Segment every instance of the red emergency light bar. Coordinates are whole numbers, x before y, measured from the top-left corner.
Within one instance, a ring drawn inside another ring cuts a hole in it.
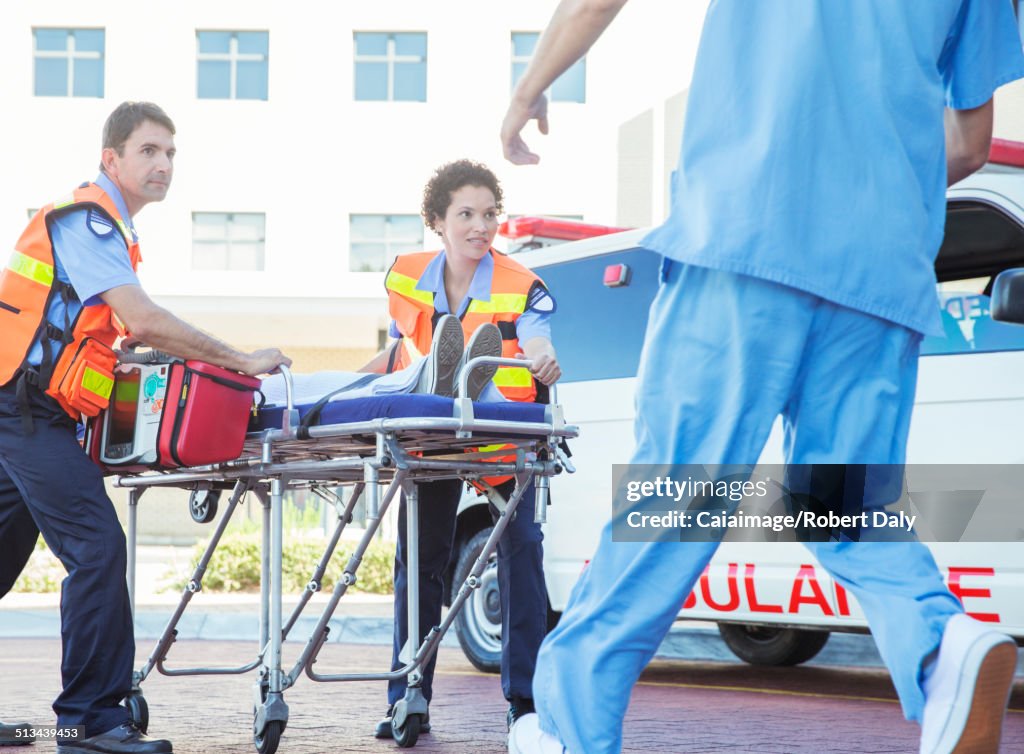
[[[603,226],[580,222],[541,217],[524,216],[510,219],[502,223],[499,228],[499,233],[504,237],[514,240],[529,237],[537,237],[562,241],[572,241],[620,232],[629,228]]]
[[[988,161],[992,163],[1004,165],[1024,168],[1024,142],[993,138],[991,143],[991,147]]]

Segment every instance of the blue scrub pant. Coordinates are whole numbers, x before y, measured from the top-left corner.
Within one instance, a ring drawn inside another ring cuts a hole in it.
[[[532,697],[532,683],[537,654],[547,628],[547,594],[542,568],[543,552],[541,527],[533,520],[534,488],[531,483],[517,506],[517,513],[507,527],[497,546],[499,586],[502,616],[502,652],[501,665],[502,689],[506,699]],[[420,634],[417,645],[432,627],[440,624],[444,593],[444,576],[450,561],[454,544],[456,516],[463,483],[457,479],[418,484],[420,517]],[[404,666],[397,658],[407,638],[406,506],[404,496],[400,502],[398,543],[395,566],[395,622],[392,670]],[[435,654],[423,670],[422,690],[428,702],[432,697],[432,681],[436,660]],[[388,682],[388,705],[404,697],[406,678]],[[506,499],[512,495],[514,480],[496,487]]]
[[[53,704],[58,726],[84,725],[86,737],[104,732],[129,720],[127,711],[120,703],[130,689],[134,649],[133,625],[127,589],[125,537],[105,488],[100,470],[86,457],[77,441],[75,425],[56,403],[30,387],[34,431],[26,435],[12,386],[0,388],[0,598],[8,592],[19,575],[40,532],[68,573],[62,584],[61,605],[62,629],[62,691]]]
[[[637,444],[633,464],[755,464],[778,414],[784,416],[786,461],[796,464],[830,463],[903,464],[915,388],[920,335],[901,327],[766,280],[666,261],[661,287],[652,306],[638,380],[636,431]],[[670,628],[683,603],[718,546],[715,542],[612,543],[611,524],[603,531],[596,554],[573,591],[565,613],[540,650],[533,690],[542,728],[558,737],[572,754],[602,754],[621,750],[622,723],[633,686]],[[921,665],[937,649],[946,621],[963,609],[946,587],[928,548],[916,541],[897,542],[820,542],[807,545],[817,559],[860,602],[909,720],[920,720],[923,704]]]

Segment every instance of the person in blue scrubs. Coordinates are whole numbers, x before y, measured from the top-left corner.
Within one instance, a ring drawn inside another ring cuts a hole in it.
[[[43,354],[41,340],[30,347],[25,368],[0,389],[0,598],[14,586],[40,534],[69,573],[62,583],[62,691],[53,704],[59,728],[80,727],[78,737],[58,739],[57,751],[109,754],[165,754],[173,750],[170,741],[149,738],[134,726],[122,701],[131,689],[135,645],[125,571],[127,558],[125,536],[105,489],[101,471],[79,447],[75,421],[34,382],[25,387],[25,406],[16,385],[25,372],[38,371]],[[133,218],[145,205],[164,199],[173,175],[175,126],[163,110],[152,103],[130,102],[119,104],[104,124],[100,174],[94,182],[112,199],[125,225],[124,234],[106,213],[86,207],[74,209],[49,223],[57,278],[70,287],[64,296],[53,296],[46,316],[51,328],[41,333],[40,339],[59,332],[86,307],[106,304],[140,342],[180,357],[201,360],[254,375],[292,363],[275,348],[244,354],[188,325],[154,303],[142,289],[130,263],[127,243],[136,239]],[[0,742],[8,742],[20,726],[0,725]],[[27,410],[32,417],[28,430],[22,414]]]
[[[1024,76],[1024,59],[1011,6],[1007,0],[967,0],[750,3],[742,0],[711,0],[693,77],[670,217],[642,242],[665,256],[661,286],[652,306],[638,382],[635,464],[755,464],[777,415],[783,416],[787,461],[792,464],[903,464],[922,334],[941,332],[933,264],[944,233],[945,188],[984,164],[991,139],[993,94],[1000,85]],[[714,542],[613,542],[609,525],[560,622],[543,644],[533,685],[538,716],[524,717],[510,734],[510,752],[619,752],[629,693],[718,544]],[[970,713],[1005,709],[1016,651],[1010,639],[965,616],[924,545],[915,542],[820,542],[807,545],[825,568],[859,600],[908,718],[922,723],[921,752],[996,751],[1001,728]],[[515,91],[501,131],[505,156],[520,165],[538,162],[519,134],[531,118],[548,131],[544,90],[600,36],[626,0],[563,0]]]

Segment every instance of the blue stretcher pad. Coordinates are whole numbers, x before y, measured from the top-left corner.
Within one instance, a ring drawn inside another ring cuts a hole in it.
[[[397,394],[340,400],[327,403],[322,410],[317,425],[347,424],[385,418],[391,419],[414,418],[452,418],[454,409],[454,399],[434,395],[414,394]],[[545,404],[510,402],[473,403],[474,417],[480,421],[543,422],[545,417]],[[281,428],[285,407],[274,406],[261,409],[256,417],[250,424],[250,431]],[[297,406],[301,418],[305,418],[314,404]]]

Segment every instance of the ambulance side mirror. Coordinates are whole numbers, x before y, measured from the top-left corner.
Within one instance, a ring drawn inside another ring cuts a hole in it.
[[[1014,268],[1005,270],[997,275],[993,285],[990,308],[992,319],[997,321],[1018,324],[1024,324],[1024,268]]]

